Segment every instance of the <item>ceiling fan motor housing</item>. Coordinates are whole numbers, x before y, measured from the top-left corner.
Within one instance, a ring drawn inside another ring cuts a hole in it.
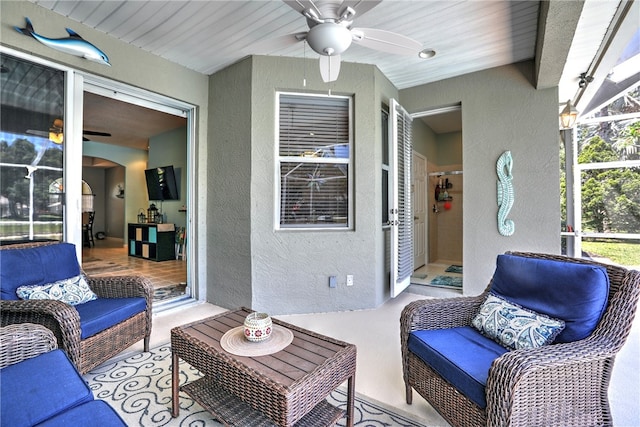
[[[309,45],[318,54],[327,56],[338,55],[344,52],[350,45],[352,41],[352,36],[349,29],[342,25],[330,22],[314,25],[309,31],[306,38]]]

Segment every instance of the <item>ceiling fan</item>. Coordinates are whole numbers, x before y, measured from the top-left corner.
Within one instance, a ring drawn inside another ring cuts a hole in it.
[[[44,131],[28,129],[25,133],[47,138],[56,143],[60,145],[63,141],[63,120],[56,117],[48,131]],[[83,129],[83,142],[91,140],[87,138],[84,135],[95,136],[111,137],[112,135],[106,132],[94,131]]]
[[[420,42],[403,35],[384,30],[369,28],[352,28],[355,17],[360,16],[380,3],[383,0],[282,0],[288,5],[306,18],[309,27],[308,31],[285,36],[280,41],[289,44],[306,41],[313,50],[320,55],[319,62],[321,76],[324,82],[336,81],[339,73],[342,53],[348,49],[352,42],[356,43],[367,48],[398,55],[415,55],[425,59],[435,55],[435,51],[423,48]]]

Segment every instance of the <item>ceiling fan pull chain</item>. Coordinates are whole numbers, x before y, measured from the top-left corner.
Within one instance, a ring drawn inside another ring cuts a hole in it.
[[[329,72],[329,76],[331,76],[331,65],[332,61],[330,60],[329,59],[328,66]],[[330,81],[329,85],[328,96],[331,96],[331,87],[332,83]]]
[[[303,49],[303,57],[304,61],[303,70],[303,87],[306,87],[306,48],[307,44],[306,40],[304,40]]]

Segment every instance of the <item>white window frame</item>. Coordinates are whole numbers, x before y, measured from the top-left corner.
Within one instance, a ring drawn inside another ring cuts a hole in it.
[[[281,231],[352,231],[354,227],[354,194],[353,185],[354,181],[353,152],[354,147],[353,138],[353,96],[316,94],[277,91],[276,95],[275,120],[275,142],[274,146],[275,154],[275,184],[276,188],[274,205],[275,209],[274,218],[274,229]],[[280,156],[280,100],[282,95],[287,96],[315,98],[319,100],[329,98],[348,100],[348,158],[307,157],[301,156]],[[348,192],[347,219],[346,223],[336,223],[324,224],[320,223],[286,224],[281,224],[281,198],[282,194],[281,177],[281,165],[290,163],[319,164],[342,164],[347,165],[347,184]]]
[[[619,169],[635,167],[640,167],[640,160],[625,160],[610,162],[584,163],[578,163],[578,124],[586,124],[627,119],[640,118],[640,112],[623,115],[615,115],[592,118],[583,118],[571,129],[563,131],[568,140],[564,142],[570,146],[565,148],[565,154],[568,160],[566,174],[571,175],[571,179],[567,179],[566,192],[572,203],[567,202],[567,222],[574,227],[573,231],[561,231],[561,236],[567,239],[567,255],[580,258],[582,253],[582,238],[589,238],[628,240],[640,240],[640,233],[608,233],[586,232],[582,230],[582,193],[581,176],[583,171],[594,169],[602,170],[609,169]]]

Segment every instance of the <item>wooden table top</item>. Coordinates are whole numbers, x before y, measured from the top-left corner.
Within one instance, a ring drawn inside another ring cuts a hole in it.
[[[291,344],[279,352],[264,356],[245,357],[231,354],[224,350],[220,344],[221,337],[228,331],[243,324],[246,316],[253,311],[243,307],[185,325],[174,328],[171,332],[172,338],[179,337],[189,340],[192,345],[200,347],[200,351],[211,352],[212,358],[219,358],[227,363],[240,364],[239,368],[252,371],[252,375],[257,375],[275,382],[281,387],[290,388],[323,365],[339,359],[353,359],[353,368],[355,372],[355,360],[356,350],[355,346],[272,318],[273,323],[291,330],[294,336]],[[202,372],[206,374],[215,374],[215,367],[212,367],[212,372]],[[180,354],[180,356],[189,362],[190,357]],[[196,366],[201,371],[206,366]]]

